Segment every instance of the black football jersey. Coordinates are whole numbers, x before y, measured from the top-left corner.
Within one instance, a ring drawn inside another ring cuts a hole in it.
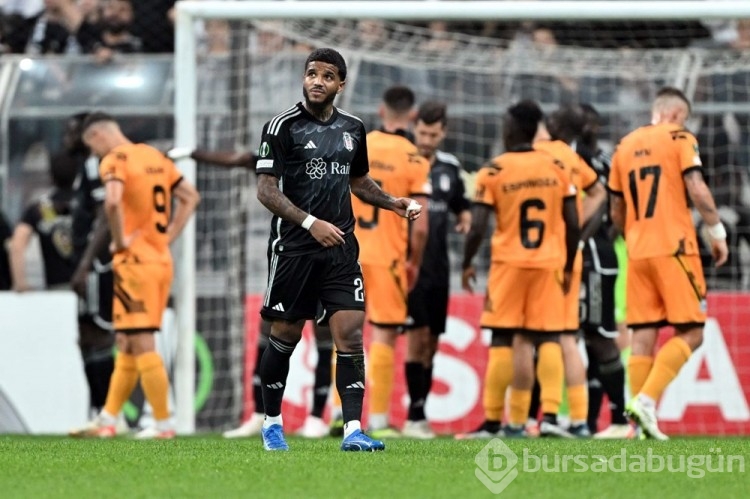
[[[470,209],[470,202],[465,196],[465,188],[461,175],[461,165],[456,156],[437,150],[435,162],[431,165],[430,178],[432,186],[432,193],[429,205],[429,232],[420,273],[420,278],[428,279],[437,286],[449,281],[449,269],[448,244],[447,239],[451,224],[449,211],[456,215],[464,210]]]
[[[360,119],[336,108],[328,121],[322,122],[315,118],[303,106],[301,102],[278,115],[264,125],[256,169],[257,174],[270,174],[278,178],[280,189],[294,205],[318,218],[334,225],[347,234],[353,233],[355,223],[351,205],[350,176],[359,177],[366,175],[369,171],[365,127]],[[269,250],[273,253],[291,255],[324,249],[304,228],[274,215],[272,219]]]

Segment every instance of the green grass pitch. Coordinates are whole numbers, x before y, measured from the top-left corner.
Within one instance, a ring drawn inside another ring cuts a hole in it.
[[[512,477],[504,490],[495,495],[476,477],[476,456],[490,441],[456,441],[444,438],[431,441],[387,440],[385,453],[345,453],[338,450],[338,439],[308,440],[289,438],[290,453],[265,453],[258,438],[228,441],[216,436],[181,437],[172,441],[78,440],[54,437],[0,436],[0,498],[88,498],[117,497],[130,498],[191,497],[227,499],[236,497],[365,498],[477,497],[574,498],[629,498],[652,497],[656,499],[710,497],[719,499],[750,497],[750,440],[738,438],[674,439],[668,442],[569,440],[504,440],[510,451],[494,446],[490,465],[503,474],[511,451],[520,458],[513,468],[518,474],[491,475],[490,486]],[[661,457],[670,457],[674,471],[654,471]],[[545,464],[548,471],[536,469]],[[730,459],[734,470],[727,470]]]

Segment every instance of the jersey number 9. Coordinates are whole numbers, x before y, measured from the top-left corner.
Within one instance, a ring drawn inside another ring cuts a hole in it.
[[[157,231],[161,233],[166,233],[167,231],[168,220],[167,207],[167,196],[165,188],[160,185],[155,185],[153,188],[153,200],[154,208],[157,213],[162,214],[164,218],[164,222],[163,224],[158,221],[155,224]]]

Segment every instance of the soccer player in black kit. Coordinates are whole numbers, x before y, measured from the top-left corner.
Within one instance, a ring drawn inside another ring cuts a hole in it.
[[[437,149],[446,136],[447,122],[447,107],[443,102],[427,101],[420,106],[414,131],[416,145],[420,155],[429,161],[432,195],[429,206],[429,217],[430,229],[422,263],[416,285],[409,295],[408,308],[411,321],[407,334],[407,349],[405,367],[405,375],[410,399],[407,420],[402,430],[403,436],[424,439],[435,437],[425,416],[424,406],[432,384],[433,359],[437,349],[439,335],[445,333],[449,295],[450,269],[447,240],[451,213],[458,219],[454,230],[465,235],[471,226],[470,202],[465,196],[465,189],[461,174],[461,165],[456,157]]]
[[[371,439],[361,431],[361,415],[365,384],[365,373],[362,331],[364,320],[364,296],[362,274],[358,262],[359,247],[353,231],[355,223],[351,205],[351,193],[368,203],[412,219],[419,217],[422,208],[409,198],[395,198],[382,191],[369,175],[365,126],[358,118],[334,107],[334,98],[344,90],[347,69],[343,57],[331,48],[313,50],[306,60],[303,76],[303,101],[273,118],[264,126],[256,170],[259,176],[257,198],[273,215],[268,249],[269,267],[268,287],[260,316],[272,323],[269,344],[262,357],[260,371],[266,417],[262,431],[264,449],[284,451],[289,449],[284,437],[281,404],[289,369],[289,360],[301,334],[305,321],[316,317],[318,301],[324,306],[337,350],[336,385],[342,401],[345,435],[340,449],[347,451],[373,451],[385,449],[383,442]]]

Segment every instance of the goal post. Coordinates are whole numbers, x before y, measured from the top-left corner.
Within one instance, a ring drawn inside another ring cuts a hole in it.
[[[187,1],[176,2],[174,79],[175,117],[175,146],[194,148],[199,144],[199,80],[205,76],[199,68],[200,21],[221,20],[251,23],[269,21],[359,21],[369,19],[393,21],[585,21],[720,20],[750,18],[750,2],[690,1],[474,1],[441,1],[433,2],[411,1]],[[186,227],[180,243],[176,265],[176,305],[179,328],[179,342],[174,376],[177,430],[184,435],[196,430],[195,407],[196,364],[194,339],[197,317],[205,310],[197,310],[196,247],[196,223],[193,219]],[[653,71],[650,84],[673,84],[686,87],[691,95],[697,86],[699,56],[675,51],[650,57],[644,50],[636,71]],[[571,52],[569,59],[549,66],[524,59],[513,59],[513,64],[530,64],[546,78],[558,71],[563,77],[569,66],[575,75],[617,79],[618,54],[581,49],[586,52]],[[384,78],[376,72],[368,73],[361,66],[368,61],[399,65],[398,56],[390,52],[344,47],[343,53],[357,53],[350,63],[350,80]],[[288,28],[280,27],[278,33],[304,43],[337,47],[336,40],[357,35],[351,32],[317,38],[318,30],[295,31],[299,24]],[[468,99],[461,105],[466,111],[463,128],[458,131],[457,143],[474,133],[475,120],[484,120],[487,113],[481,102]],[[425,67],[443,79],[443,70],[456,79],[460,78],[461,62],[443,68],[433,60],[427,61]],[[481,61],[471,62],[471,54],[465,54],[472,74],[480,78],[497,71],[497,66],[481,67]],[[200,177],[194,161],[187,159],[178,163],[186,179],[194,182]],[[701,103],[704,108],[721,112],[735,108],[737,104],[718,101]],[[471,156],[470,163],[477,164],[492,147],[488,138],[480,153],[469,151],[461,159]],[[248,98],[260,107],[269,106],[267,94]],[[298,64],[299,54],[285,54],[282,61]],[[603,108],[614,115],[622,104],[603,104]],[[353,97],[349,87],[343,96],[345,109]],[[585,55],[587,67],[573,67],[573,62],[580,62],[581,54]],[[750,74],[750,55],[739,62]],[[302,74],[300,65],[296,71],[285,69],[291,79]],[[252,247],[251,252],[265,255],[265,247]],[[254,278],[264,280],[261,269],[256,267]],[[249,379],[246,375],[238,375],[237,383],[241,384]],[[410,69],[408,61],[401,64],[404,72]],[[726,83],[729,92],[736,92],[731,83]],[[479,118],[474,118],[472,109],[478,109]],[[230,352],[232,356],[242,356],[243,352]],[[291,82],[299,88],[300,81],[296,79]],[[509,90],[504,98],[516,95]],[[243,144],[247,149],[258,144]],[[360,107],[368,110],[369,102]],[[224,75],[209,75],[215,79]]]

